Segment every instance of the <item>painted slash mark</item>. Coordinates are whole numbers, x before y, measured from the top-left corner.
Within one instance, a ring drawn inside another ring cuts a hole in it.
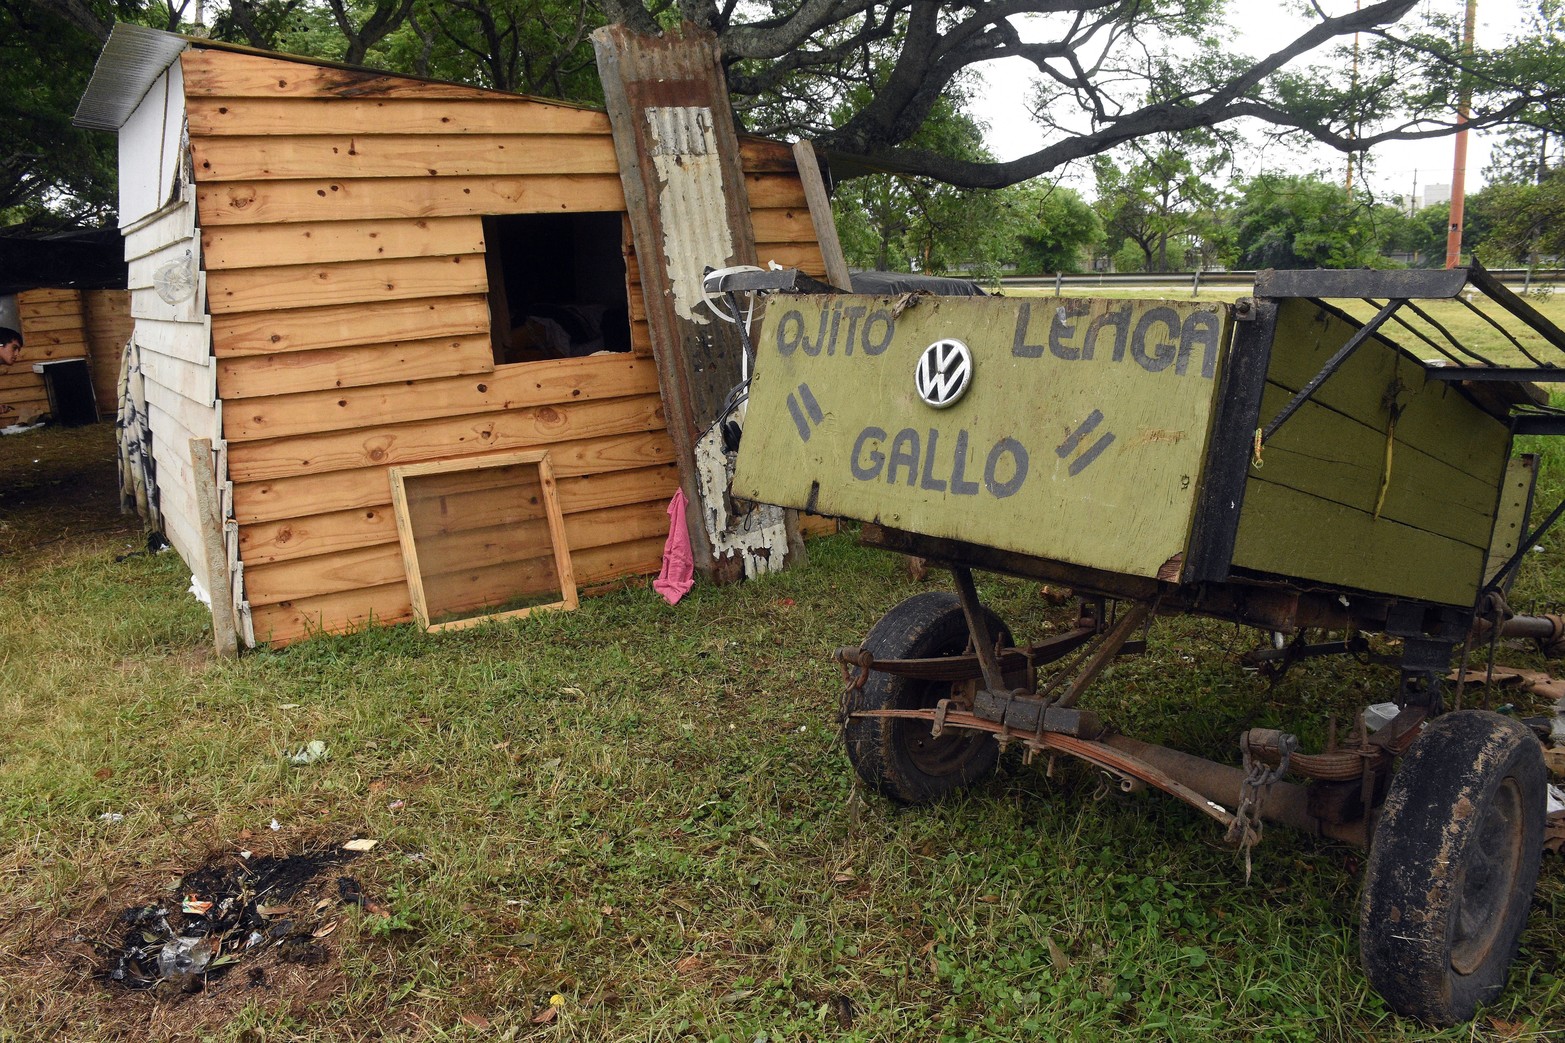
[[[1102,412],[1095,409],[1055,450],[1058,457],[1063,460],[1071,456],[1085,439],[1094,432],[1104,419]],[[1116,438],[1112,432],[1103,435],[1068,466],[1068,473],[1072,478],[1092,464],[1096,459]]]
[[[806,442],[810,439],[813,429],[811,424],[818,425],[824,420],[824,414],[806,383],[798,386],[798,394],[790,393],[787,400],[788,407],[802,440]]]

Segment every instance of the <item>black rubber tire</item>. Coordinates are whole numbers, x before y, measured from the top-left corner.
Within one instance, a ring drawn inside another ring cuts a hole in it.
[[[848,756],[862,780],[879,794],[901,804],[931,804],[992,774],[998,758],[998,747],[992,735],[953,730],[933,739],[928,722],[889,718],[849,718],[844,729]],[[950,592],[924,592],[906,599],[884,615],[867,636],[864,647],[877,659],[924,658],[960,654],[969,648],[969,630],[958,598]],[[914,679],[872,670],[861,691],[849,693],[844,711],[931,708],[953,691],[951,683]],[[1010,631],[991,610],[984,608],[991,635],[1006,645],[1013,643]]]
[[[1476,710],[1447,713],[1426,726],[1391,781],[1368,857],[1361,907],[1360,940],[1362,961],[1368,979],[1394,1010],[1438,1027],[1470,1021],[1479,1005],[1494,999],[1504,986],[1528,914],[1539,870],[1545,811],[1545,772],[1540,743],[1527,728],[1511,718]]]

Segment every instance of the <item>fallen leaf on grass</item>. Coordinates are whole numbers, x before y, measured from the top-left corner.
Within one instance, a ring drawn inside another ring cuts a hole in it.
[[[337,920],[327,924],[313,932],[312,937],[316,939],[321,939],[327,937],[337,929],[338,924]]]
[[[847,885],[852,883],[856,880],[856,876],[851,870],[844,870],[833,875],[832,882],[837,885]]]
[[[290,907],[283,905],[260,905],[255,907],[255,912],[264,919],[270,919],[287,914],[290,910]]]
[[[1046,937],[1046,944],[1052,965],[1056,971],[1063,972],[1069,970],[1071,966],[1071,962],[1061,946],[1051,937]]]
[[[751,835],[748,839],[753,845],[767,854],[775,858],[775,852],[771,846],[764,840],[757,836]]]
[[[486,1017],[476,1014],[462,1014],[459,1019],[463,1024],[481,1031],[487,1031],[491,1026],[491,1022]]]
[[[94,778],[99,781],[105,781],[113,777],[113,773],[112,769],[105,767],[94,772]]]
[[[558,1015],[558,1009],[553,1007],[547,1007],[531,1018],[531,1023],[538,1025],[542,1025],[552,1023]]]
[[[1492,1016],[1488,1019],[1492,1028],[1500,1035],[1505,1038],[1517,1038],[1527,1032],[1528,1027],[1525,1023],[1505,1020]]]

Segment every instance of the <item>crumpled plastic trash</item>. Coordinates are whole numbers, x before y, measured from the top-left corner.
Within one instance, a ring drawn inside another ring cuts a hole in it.
[[[318,740],[312,740],[305,746],[290,756],[290,762],[294,765],[299,766],[308,765],[326,759],[329,755],[329,750],[325,742]]]
[[[1388,724],[1400,713],[1400,708],[1395,702],[1382,702],[1366,707],[1364,714],[1366,729],[1372,733]]]
[[[159,973],[162,978],[184,988],[191,988],[205,971],[212,955],[212,946],[209,938],[202,936],[178,936],[165,943],[159,955],[158,964]]]

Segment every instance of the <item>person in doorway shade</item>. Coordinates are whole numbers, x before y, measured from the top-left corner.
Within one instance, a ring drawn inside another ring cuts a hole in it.
[[[20,357],[23,344],[23,339],[21,333],[12,328],[0,326],[0,364],[8,367],[16,363]]]
[[[11,328],[0,326],[0,368],[7,369],[16,363],[20,358],[23,342],[21,332]],[[12,405],[0,403],[0,415],[12,412]]]

